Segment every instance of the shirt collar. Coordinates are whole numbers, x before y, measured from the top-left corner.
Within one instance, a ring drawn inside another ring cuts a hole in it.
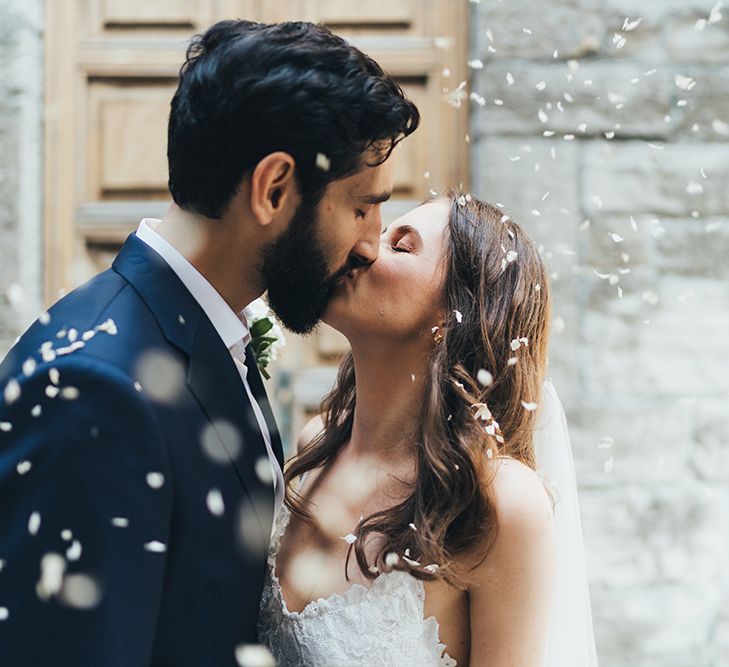
[[[213,286],[179,251],[155,230],[161,221],[153,218],[145,218],[139,224],[136,235],[161,256],[185,286],[203,310],[227,348],[240,341],[246,346],[250,340],[248,321],[244,310],[236,314]]]

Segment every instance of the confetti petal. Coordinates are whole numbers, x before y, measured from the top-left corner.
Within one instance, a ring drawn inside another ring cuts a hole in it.
[[[493,375],[488,371],[484,369],[480,369],[477,374],[477,379],[480,384],[484,386],[490,386],[493,382]]]
[[[4,392],[4,399],[7,405],[9,405],[13,403],[19,399],[21,395],[21,389],[20,385],[16,379],[12,378],[8,382],[5,387]]]
[[[158,489],[162,487],[164,483],[164,474],[157,472],[149,472],[146,477],[146,481],[149,486],[154,489]]]
[[[325,154],[321,153],[317,153],[316,158],[316,167],[322,171],[327,172],[330,170],[331,164],[330,160]]]
[[[37,534],[41,524],[41,516],[39,512],[35,511],[29,516],[28,526],[28,530],[31,535],[35,535]]]
[[[239,667],[275,667],[276,663],[274,657],[265,646],[257,644],[240,644],[235,649],[235,658]]]
[[[212,489],[207,493],[206,502],[209,512],[215,516],[222,516],[224,513],[224,501],[221,493],[219,489]]]

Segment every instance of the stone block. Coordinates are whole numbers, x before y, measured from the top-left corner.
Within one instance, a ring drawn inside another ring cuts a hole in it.
[[[704,485],[684,473],[683,478],[669,483],[650,483],[615,484],[605,488],[580,490],[580,505],[590,582],[593,589],[630,591],[646,586],[686,585],[689,575],[696,589],[702,589],[726,580],[729,570],[729,490],[724,486]]]
[[[513,138],[485,138],[472,142],[472,190],[475,195],[504,206],[504,210],[518,222],[526,227],[545,248],[566,256],[576,251],[577,229],[580,219],[578,190],[579,158],[578,148],[574,143],[538,138],[521,139]]]
[[[686,104],[680,110],[680,131],[692,137],[712,141],[729,141],[729,67],[708,66],[704,67],[689,66],[685,67],[676,66],[674,71],[679,75],[691,78],[694,82],[689,83],[692,89],[679,91]],[[729,58],[729,46],[725,60]]]
[[[624,282],[625,271],[647,266],[651,264],[656,240],[655,231],[662,222],[648,216],[611,215],[592,217],[582,232],[585,250],[583,261],[591,268],[601,273],[614,273]]]
[[[725,280],[729,279],[729,217],[693,219],[662,219],[660,224],[666,231],[655,239],[656,250],[655,255],[656,264],[661,274],[681,275]]]
[[[588,61],[568,63],[532,63],[516,60],[498,60],[486,64],[474,77],[473,90],[485,100],[485,106],[473,103],[472,126],[477,134],[528,134],[541,135],[544,131],[555,132],[559,135],[592,136],[613,132],[615,137],[667,137],[673,129],[664,119],[672,108],[673,80],[669,71],[664,69],[651,73],[647,66],[637,63],[598,61]]]
[[[659,587],[648,586],[629,589],[601,590],[593,592],[593,605],[600,667],[725,667],[724,656],[717,656],[713,632],[722,613],[721,608],[726,591],[717,587],[695,586],[687,576],[686,583]]]
[[[592,486],[608,486],[630,482],[636,484],[663,481],[677,482],[685,478],[692,451],[693,423],[691,409],[678,399],[645,398],[637,400],[621,395],[597,398],[584,394],[565,404],[578,479],[581,484]]]
[[[604,0],[601,4],[605,16],[622,17],[629,17],[632,21],[640,17],[645,21],[663,22],[672,17],[681,16],[696,18],[708,17],[711,11],[717,4],[717,0],[649,0],[638,4],[633,0]]]
[[[688,216],[696,209],[704,215],[724,215],[729,209],[729,153],[725,146],[688,143],[673,144],[632,141],[616,142],[596,141],[588,144],[584,152],[582,176],[582,206],[588,215],[615,213],[626,214],[647,213],[653,215]]]
[[[703,30],[696,30],[697,21],[708,18],[717,0],[653,0],[637,4],[630,0],[606,0],[602,4],[603,18],[606,28],[606,39],[599,55],[617,59],[632,59],[647,62],[663,62],[671,57],[673,43],[677,42],[678,52],[674,54],[681,61],[694,62],[703,60],[705,45],[700,44],[702,37],[711,41],[716,31],[721,29],[721,23],[715,23]],[[623,30],[627,18],[632,23],[641,20],[632,30]],[[692,31],[688,36],[684,33],[688,30]]]
[[[701,478],[711,481],[729,482],[729,394],[711,397],[697,399],[688,407],[692,417],[693,429],[693,445],[690,458],[692,470]]]
[[[667,21],[664,31],[664,40],[667,59],[676,63],[698,63],[716,65],[725,65],[729,59],[729,21],[727,21],[727,7],[723,11],[723,19],[702,29],[697,29],[697,20],[707,17],[710,11],[700,12],[698,11],[674,17]],[[716,2],[706,4],[716,5]]]
[[[560,58],[573,58],[593,54],[599,49],[604,31],[604,24],[599,8],[599,0],[547,0],[541,3],[536,13],[534,3],[527,0],[509,0],[502,2],[481,2],[472,6],[472,53],[474,58],[512,58],[543,59],[552,58],[556,48]],[[487,30],[491,33],[493,39],[488,39]]]
[[[721,395],[729,391],[729,293],[729,284],[724,281],[663,275],[648,291],[624,293],[623,298],[601,299],[589,294],[582,320],[581,339],[585,388],[594,396],[631,395],[635,397],[689,397],[693,395]],[[608,289],[601,283],[594,290]]]

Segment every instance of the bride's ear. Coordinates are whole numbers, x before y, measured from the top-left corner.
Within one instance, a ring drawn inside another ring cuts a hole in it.
[[[295,208],[295,200],[298,195],[295,177],[295,159],[286,152],[278,151],[265,156],[255,167],[251,176],[251,210],[260,225],[267,225],[274,221],[279,214],[289,208]]]

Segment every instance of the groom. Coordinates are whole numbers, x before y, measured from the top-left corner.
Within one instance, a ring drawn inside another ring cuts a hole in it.
[[[262,24],[228,20],[214,26],[192,43],[171,107],[168,138],[169,184],[174,202],[163,220],[144,219],[126,242],[111,268],[59,301],[22,336],[0,367],[0,662],[5,666],[56,665],[102,667],[234,665],[236,652],[256,640],[256,624],[272,518],[283,494],[281,444],[253,354],[244,307],[267,290],[273,311],[290,330],[307,334],[317,325],[335,282],[377,259],[381,224],[379,208],[393,190],[393,147],[418,126],[418,110],[374,61],[323,27],[306,23]]]

